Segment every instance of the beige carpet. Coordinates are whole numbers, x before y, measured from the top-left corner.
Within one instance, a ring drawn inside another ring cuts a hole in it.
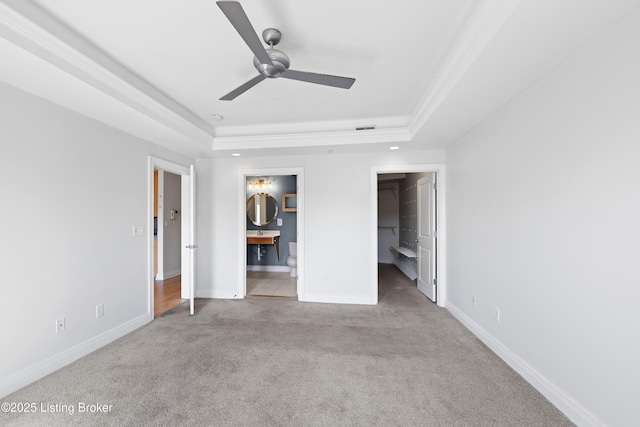
[[[393,266],[380,266],[380,303],[376,306],[314,304],[282,299],[256,298],[241,300],[197,300],[197,314],[189,317],[187,305],[181,305],[146,326],[55,373],[7,397],[1,402],[35,402],[39,410],[28,414],[0,414],[0,424],[32,426],[69,425],[193,425],[232,426],[561,426],[572,425],[560,412],[445,311],[431,303]],[[81,405],[107,405],[107,412],[78,413]],[[49,412],[41,411],[43,403]]]

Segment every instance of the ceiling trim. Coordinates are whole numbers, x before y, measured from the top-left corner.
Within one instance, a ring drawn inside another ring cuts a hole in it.
[[[227,137],[236,137],[266,135],[307,134],[341,131],[352,131],[362,128],[389,129],[406,127],[409,120],[409,116],[387,116],[389,117],[367,118],[340,120],[290,123],[286,124],[280,123],[272,123],[248,126],[228,126],[216,128],[214,141],[222,142]]]
[[[412,140],[407,128],[386,129],[356,130],[331,132],[295,133],[272,135],[231,136],[221,138],[215,137],[212,146],[213,151],[230,150],[238,150],[270,148],[308,147],[332,145],[368,144],[386,142],[404,142]]]
[[[442,102],[451,92],[465,73],[501,28],[519,4],[521,0],[483,0],[475,8],[472,15],[462,33],[440,69],[436,78],[431,86],[427,91],[420,106],[410,120],[408,125],[408,129],[412,137],[420,130]]]
[[[187,137],[207,144],[211,143],[214,130],[212,126],[129,70],[47,12],[35,4],[21,0],[0,0],[0,35],[6,39],[54,66],[63,70],[139,112]]]

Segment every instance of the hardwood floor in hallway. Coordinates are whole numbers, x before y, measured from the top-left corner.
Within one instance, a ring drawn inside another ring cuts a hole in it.
[[[154,318],[170,310],[185,301],[181,297],[181,276],[179,275],[174,277],[163,280],[154,280]]]

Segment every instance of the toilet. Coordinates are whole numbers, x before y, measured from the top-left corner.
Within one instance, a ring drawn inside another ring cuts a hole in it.
[[[290,242],[288,243],[289,249],[289,256],[287,259],[287,264],[290,268],[290,276],[292,277],[296,277],[297,275],[297,242]]]

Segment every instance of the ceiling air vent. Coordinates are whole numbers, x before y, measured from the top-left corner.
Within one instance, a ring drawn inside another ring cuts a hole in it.
[[[364,127],[357,127],[356,130],[357,131],[374,130],[375,128],[375,126],[366,126]]]

